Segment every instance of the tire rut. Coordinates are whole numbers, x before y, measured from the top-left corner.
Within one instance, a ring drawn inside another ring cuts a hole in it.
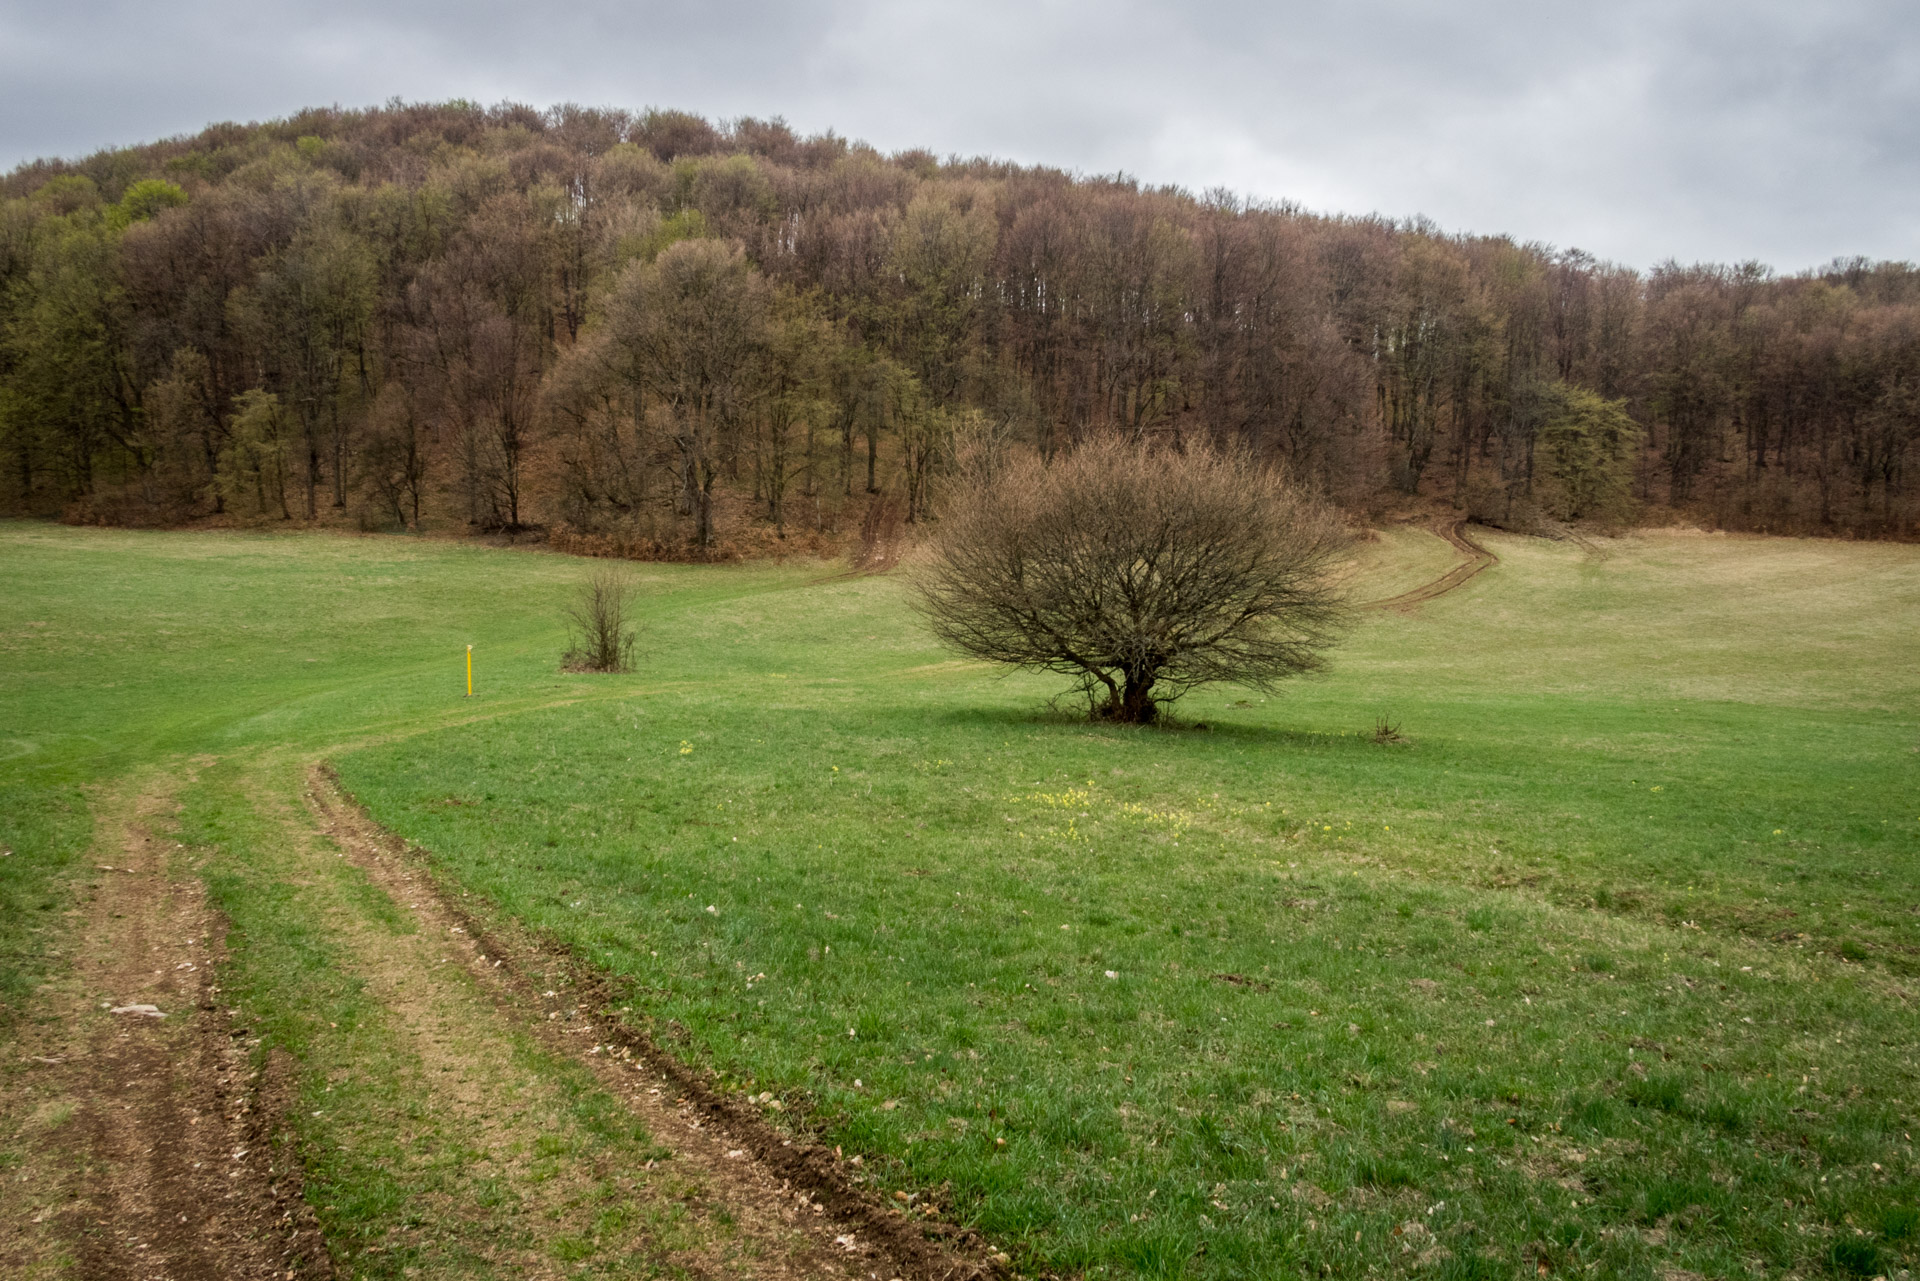
[[[1435,521],[1431,527],[1432,531],[1457,549],[1466,559],[1436,579],[1406,592],[1391,597],[1363,603],[1357,608],[1406,611],[1458,588],[1487,568],[1498,563],[1498,557],[1467,534],[1468,519]]]
[[[292,1064],[281,1055],[260,1062],[221,1002],[217,974],[224,952],[224,923],[212,909],[182,847],[161,833],[177,782],[161,778],[132,795],[109,796],[100,807],[95,876],[79,910],[73,969],[42,989],[34,1021],[17,1043],[21,1058],[0,1079],[0,1112],[30,1154],[0,1195],[0,1271],[10,1276],[60,1273],[70,1264],[88,1278],[152,1281],[332,1277],[314,1216],[301,1197],[300,1169],[280,1124],[290,1095]]]
[[[701,1182],[707,1198],[738,1226],[734,1248],[683,1260],[705,1275],[747,1278],[839,1277],[889,1281],[971,1281],[1005,1274],[1001,1262],[974,1233],[909,1217],[851,1183],[848,1164],[832,1150],[782,1134],[756,1113],[715,1092],[700,1076],[617,1018],[604,975],[510,926],[484,923],[439,888],[423,861],[362,811],[323,764],[307,773],[307,803],[320,830],[402,910],[489,997],[497,1019],[526,1029],[550,1054],[586,1066],[608,1094],[622,1102],[673,1155],[670,1165]]]

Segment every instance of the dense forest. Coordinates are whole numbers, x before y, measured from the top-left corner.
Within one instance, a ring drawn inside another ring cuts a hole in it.
[[[1523,529],[1682,516],[1732,529],[1887,537],[1920,534],[1920,273],[1910,264],[1847,260],[1784,278],[1761,266],[1660,265],[1647,275],[1570,251],[1371,217],[1339,217],[1009,163],[895,154],[750,118],[719,126],[691,114],[453,103],[323,111],[17,169],[0,184],[0,511],[129,524],[317,522],[384,528],[538,531],[578,549],[692,558],[831,541],[866,524],[922,520],[948,468],[1008,448],[1051,452],[1095,432],[1242,442],[1359,513],[1418,499]]]

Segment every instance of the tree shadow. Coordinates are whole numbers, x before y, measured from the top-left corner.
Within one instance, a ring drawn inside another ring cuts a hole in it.
[[[1169,715],[1157,723],[1143,726],[1093,720],[1084,713],[1049,707],[974,706],[946,709],[926,717],[924,723],[942,723],[956,729],[969,728],[978,730],[1049,729],[1098,741],[1132,743],[1165,747],[1218,744],[1291,750],[1350,751],[1375,748],[1370,738],[1362,734],[1303,730],[1217,719],[1195,720]]]

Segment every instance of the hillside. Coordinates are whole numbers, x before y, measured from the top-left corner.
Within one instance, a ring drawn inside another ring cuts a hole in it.
[[[777,121],[455,102],[322,111],[18,169],[0,182],[0,511],[114,523],[319,523],[362,528],[541,529],[578,548],[695,559],[794,542],[815,546],[922,517],[952,457],[981,443],[1047,450],[1105,430],[1242,440],[1358,510],[1421,496],[1518,529],[1582,520],[1618,525],[1673,513],[1731,528],[1905,538],[1920,530],[1920,276],[1910,264],[1844,260],[1819,273],[1780,277],[1760,266],[1662,265],[1646,275],[1573,251],[1362,217],[1341,217],[988,160],[880,153],[831,134],[803,139]]]

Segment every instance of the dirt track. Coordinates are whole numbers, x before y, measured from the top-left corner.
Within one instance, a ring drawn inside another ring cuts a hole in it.
[[[846,1160],[821,1146],[787,1138],[755,1111],[709,1090],[702,1078],[620,1021],[598,974],[507,925],[493,930],[439,890],[423,862],[366,816],[321,765],[308,772],[308,801],[323,831],[401,907],[417,915],[423,936],[476,977],[502,1019],[529,1027],[551,1053],[585,1063],[611,1095],[626,1102],[684,1170],[693,1171],[759,1250],[737,1252],[715,1275],[746,1277],[911,1277],[956,1281],[993,1276],[997,1269],[979,1240],[922,1216],[910,1217],[853,1185]]]
[[[0,1118],[28,1158],[0,1182],[0,1276],[156,1279],[334,1277],[336,1255],[302,1194],[301,1161],[281,1121],[298,1091],[299,1066],[279,1052],[263,1059],[220,995],[224,924],[205,902],[194,852],[169,839],[174,792],[191,767],[101,799],[94,873],[75,912],[73,967],[45,988],[0,1071]],[[700,1277],[983,1279],[1006,1270],[981,1239],[940,1222],[933,1206],[900,1206],[855,1183],[855,1159],[781,1131],[753,1105],[709,1089],[704,1079],[619,1020],[601,976],[506,924],[483,922],[437,888],[422,861],[367,818],[321,766],[308,770],[304,808],[284,799],[276,815],[307,859],[348,857],[419,929],[403,936],[346,925],[357,972],[434,1076],[436,1102],[472,1131],[501,1139],[494,1081],[483,1065],[510,1061],[514,1037],[532,1036],[553,1057],[581,1064],[669,1150],[679,1192],[647,1191],[691,1200],[729,1231],[636,1246],[663,1266]],[[1465,559],[1435,581],[1361,608],[1406,610],[1462,585],[1497,560],[1456,521],[1434,527]],[[562,1275],[536,1239],[492,1251],[490,1261],[513,1275]],[[533,1195],[550,1230],[568,1229],[564,1179]]]
[[[1438,578],[1411,590],[1392,597],[1363,603],[1359,608],[1407,610],[1459,587],[1490,566],[1498,562],[1498,557],[1476,542],[1467,533],[1468,520],[1437,520],[1432,527],[1433,532],[1454,546],[1467,559]]]
[[[27,1161],[0,1185],[0,1276],[79,1275],[88,1278],[320,1278],[334,1275],[312,1213],[300,1195],[299,1168],[277,1130],[292,1086],[293,1064],[273,1056],[256,1072],[245,1028],[233,1026],[219,996],[223,924],[209,908],[180,846],[158,833],[172,809],[167,781],[103,805],[94,872],[73,937],[80,947],[72,970],[47,988],[0,1079],[0,1113],[25,1129]]]
[[[280,1124],[299,1092],[299,1066],[282,1053],[264,1058],[220,998],[223,924],[207,906],[194,860],[206,857],[167,838],[176,780],[159,779],[101,803],[98,867],[72,937],[78,954],[69,973],[45,989],[0,1076],[0,1136],[31,1155],[0,1182],[0,1275],[138,1279],[319,1278],[354,1272],[348,1242],[328,1242],[302,1193],[298,1152]],[[530,1040],[551,1059],[581,1066],[672,1155],[615,1177],[661,1212],[635,1225],[619,1248],[648,1272],[775,1281],[804,1277],[959,1281],[1003,1272],[983,1241],[941,1223],[926,1205],[901,1206],[854,1183],[855,1161],[774,1127],[755,1106],[711,1091],[702,1078],[620,1022],[597,974],[506,924],[493,932],[436,887],[423,862],[378,827],[317,766],[307,771],[304,807],[288,796],[267,806],[286,827],[287,875],[316,886],[321,861],[351,860],[417,928],[395,933],[340,909],[331,915],[355,974],[430,1083],[433,1110],[461,1141],[507,1153],[552,1136],[558,1113],[536,1097],[565,1087],[529,1081],[521,1048]],[[470,1203],[442,1207],[445,1231],[468,1233],[461,1247],[501,1276],[572,1276],[549,1247],[564,1234],[579,1234],[610,1153],[593,1149],[573,1166],[524,1180],[511,1226],[486,1222],[492,1212]],[[463,1269],[428,1265],[418,1275],[450,1275]]]

